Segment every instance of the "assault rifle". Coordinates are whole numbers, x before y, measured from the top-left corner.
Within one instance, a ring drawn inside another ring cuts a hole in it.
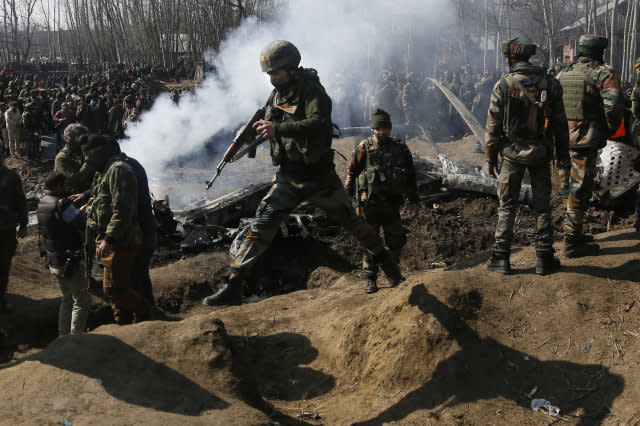
[[[216,174],[212,180],[206,182],[206,189],[208,190],[220,175],[225,166],[229,163],[237,160],[248,153],[250,158],[254,158],[256,149],[257,146],[265,140],[261,137],[254,141],[257,135],[257,133],[253,126],[256,122],[264,118],[265,114],[265,109],[260,107],[254,114],[247,124],[243,128],[241,132],[234,138],[232,143],[225,152],[222,159],[216,168]],[[240,148],[246,144],[250,145],[246,149],[239,153]]]

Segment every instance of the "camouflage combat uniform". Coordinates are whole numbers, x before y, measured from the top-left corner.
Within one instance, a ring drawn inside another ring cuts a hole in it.
[[[257,208],[256,217],[251,224],[246,239],[230,263],[235,276],[247,276],[248,270],[259,256],[264,253],[277,233],[281,222],[302,202],[307,201],[324,210],[329,218],[339,223],[350,232],[371,252],[377,254],[383,251],[382,242],[371,227],[360,217],[355,214],[349,197],[345,191],[335,171],[331,146],[331,101],[320,83],[315,70],[301,70],[302,76],[297,85],[283,97],[274,89],[267,101],[265,119],[274,122],[276,136],[268,141],[273,164],[280,166],[274,178],[272,187]]]
[[[568,112],[568,117],[571,163],[570,178],[563,183],[563,196],[566,209],[563,222],[563,229],[568,242],[580,241],[583,231],[583,220],[594,186],[598,150],[606,145],[607,138],[619,128],[624,110],[624,102],[620,90],[620,84],[612,68],[588,57],[582,56],[566,70],[559,74],[558,78],[565,89],[565,108]],[[585,110],[582,119],[574,118],[575,104],[571,100],[567,85],[571,75],[570,70],[580,71],[587,80],[587,85],[595,88],[600,93],[584,99],[579,107]]]
[[[5,166],[0,159],[0,312],[4,306],[4,295],[7,288],[11,261],[17,247],[16,232],[16,227],[19,225],[21,229],[26,229],[28,220],[27,213],[26,200],[20,177],[15,171]]]
[[[87,224],[96,237],[96,244],[103,240],[111,244],[113,249],[110,255],[101,259],[104,266],[104,274],[103,285],[105,294],[109,297],[114,313],[114,320],[119,323],[131,322],[134,311],[139,319],[148,316],[149,309],[141,295],[132,289],[131,278],[132,265],[140,242],[140,227],[138,221],[138,187],[135,175],[122,154],[116,154],[109,159],[102,174],[96,176],[93,183],[92,196],[88,203],[87,212]]]
[[[538,257],[553,254],[553,228],[551,222],[550,194],[551,190],[550,169],[550,162],[553,157],[554,145],[557,159],[560,167],[569,167],[567,122],[562,101],[562,88],[556,79],[529,63],[520,61],[514,64],[510,73],[494,86],[487,118],[486,137],[486,153],[490,164],[498,165],[498,153],[504,158],[498,179],[498,195],[500,203],[495,238],[494,257],[509,259],[514,223],[521,185],[525,170],[529,171],[533,193],[533,209],[537,216],[536,231],[536,249]],[[532,104],[523,92],[522,87],[541,105]],[[518,127],[518,121],[524,122]]]
[[[348,166],[345,187],[348,193],[353,195],[355,191],[355,180],[358,179],[358,196],[362,205],[362,212],[365,219],[374,229],[378,233],[383,229],[385,245],[390,249],[395,261],[399,262],[400,253],[407,241],[406,232],[401,223],[400,208],[406,195],[410,203],[418,203],[416,175],[411,153],[408,148],[400,139],[390,138],[379,143],[374,135],[365,140],[361,141],[354,152]],[[363,267],[366,277],[375,283],[377,277],[378,265],[369,253],[365,253],[363,257]]]
[[[640,58],[637,58],[634,68],[634,85],[631,96],[633,121],[632,126],[632,134],[633,142],[636,147],[640,148]],[[633,226],[638,230],[640,230],[640,190],[637,194],[635,216]]]

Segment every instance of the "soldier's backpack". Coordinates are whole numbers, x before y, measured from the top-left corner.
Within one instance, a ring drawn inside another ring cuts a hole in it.
[[[549,103],[547,88],[551,85],[549,81],[550,77],[545,74],[536,87],[530,92],[513,74],[509,74],[500,80],[500,87],[502,92],[506,97],[503,124],[503,131],[506,137],[507,145],[502,147],[502,155],[520,163],[528,165],[539,164],[551,158],[552,150],[548,139],[551,120],[551,109]]]
[[[509,74],[501,79],[500,84],[502,93],[507,95],[503,125],[504,133],[510,141],[525,145],[538,145],[544,138],[545,132],[550,129],[550,107],[548,103],[548,94],[547,89],[549,85],[548,78],[545,74],[539,84],[533,91],[528,91],[513,74]]]
[[[581,121],[585,120],[596,121],[603,120],[603,102],[598,85],[588,76],[593,68],[593,63],[574,63],[557,77],[563,89],[563,101],[567,118],[569,121]]]

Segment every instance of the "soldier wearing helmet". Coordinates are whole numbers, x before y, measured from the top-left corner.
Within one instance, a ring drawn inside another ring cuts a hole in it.
[[[241,302],[244,283],[250,276],[251,269],[258,257],[264,253],[279,230],[280,224],[300,203],[307,201],[324,210],[330,218],[341,224],[354,235],[381,266],[393,286],[404,279],[389,249],[385,248],[379,236],[363,219],[355,214],[351,201],[335,171],[331,146],[332,138],[331,101],[322,85],[315,70],[299,67],[301,57],[297,48],[288,41],[278,40],[269,44],[261,53],[260,64],[263,71],[269,74],[271,82],[274,87],[265,105],[265,117],[254,124],[257,134],[268,140],[273,163],[279,167],[271,189],[261,202],[244,241],[231,261],[231,275],[228,281],[219,291],[203,300],[204,305],[232,304]]]
[[[533,194],[533,210],[537,214],[536,247],[537,262],[536,273],[546,275],[561,266],[559,260],[554,256],[550,201],[551,184],[550,173],[550,163],[555,153],[559,168],[565,172],[569,167],[567,122],[562,100],[562,89],[558,81],[543,70],[530,64],[529,59],[536,51],[536,44],[517,38],[503,43],[503,50],[510,72],[494,86],[489,107],[486,130],[486,152],[488,160],[488,171],[491,176],[498,179],[499,206],[493,254],[488,263],[488,269],[505,274],[511,273],[509,258],[515,217],[521,184],[525,171],[529,172]],[[502,157],[502,165],[498,175],[499,157]]]
[[[577,257],[598,254],[599,246],[589,240],[593,238],[583,235],[583,218],[593,191],[598,150],[606,145],[607,138],[614,134],[619,127],[624,113],[624,101],[620,89],[620,83],[611,67],[604,64],[603,57],[604,51],[608,45],[608,39],[597,35],[582,35],[579,40],[579,55],[576,61],[560,74],[558,78],[563,88],[563,100],[568,120],[571,163],[571,173],[563,178],[563,196],[566,209],[563,222],[565,257]]]
[[[66,144],[62,150],[56,155],[54,162],[54,171],[66,175],[68,187],[70,194],[77,194],[90,189],[91,182],[96,171],[90,162],[83,162],[80,140],[82,136],[89,134],[89,130],[83,125],[78,123],[74,123],[67,126],[63,133],[63,137]]]

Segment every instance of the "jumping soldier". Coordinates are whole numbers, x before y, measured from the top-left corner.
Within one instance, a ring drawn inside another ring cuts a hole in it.
[[[488,160],[488,171],[491,176],[498,179],[499,206],[493,254],[488,263],[488,269],[505,274],[511,273],[510,262],[510,247],[521,185],[525,170],[529,171],[533,195],[533,209],[537,216],[536,229],[536,274],[546,275],[561,266],[559,260],[554,256],[550,201],[551,184],[550,173],[550,161],[553,156],[554,146],[559,169],[563,173],[567,172],[570,164],[568,152],[568,128],[562,100],[562,88],[556,79],[529,63],[529,59],[536,51],[536,45],[522,39],[516,38],[503,43],[503,50],[510,72],[494,86],[487,118],[486,139],[486,153]],[[503,159],[500,171],[498,160],[499,153]]]
[[[565,176],[563,183],[563,196],[566,209],[563,221],[565,256],[572,258],[598,254],[599,245],[591,241],[591,237],[583,235],[583,225],[584,215],[593,191],[598,150],[606,145],[607,138],[614,134],[619,127],[624,113],[624,101],[620,89],[620,83],[611,67],[604,64],[603,55],[608,43],[608,39],[597,35],[582,35],[579,40],[579,55],[576,61],[559,74],[558,78],[563,88],[563,100],[568,121],[571,163],[571,176]]]
[[[385,111],[378,108],[373,112],[371,123],[374,135],[359,143],[349,163],[345,185],[346,192],[353,196],[356,188],[355,180],[358,179],[358,194],[355,194],[363,205],[362,212],[364,217],[377,233],[383,228],[385,244],[389,247],[395,261],[399,262],[400,253],[407,241],[407,235],[401,223],[400,207],[404,202],[404,195],[408,198],[413,216],[417,214],[419,206],[418,201],[415,169],[411,153],[408,148],[401,140],[390,137],[392,127],[391,116]],[[366,294],[378,291],[377,282],[378,265],[370,254],[365,252],[363,258],[363,268],[367,282],[365,289]]]
[[[254,124],[257,134],[268,139],[272,161],[280,167],[275,176],[273,185],[260,204],[245,240],[231,262],[232,273],[227,283],[216,293],[202,300],[205,305],[236,304],[241,302],[243,284],[257,258],[266,251],[277,232],[281,223],[300,203],[307,201],[323,209],[329,217],[339,223],[355,236],[366,249],[370,251],[394,285],[404,280],[397,264],[374,230],[360,217],[356,215],[349,197],[336,174],[331,147],[332,138],[331,101],[320,82],[316,70],[298,67],[301,59],[298,49],[288,41],[279,40],[271,43],[262,51],[260,60],[262,71],[268,73],[274,88],[265,105],[265,117]]]

